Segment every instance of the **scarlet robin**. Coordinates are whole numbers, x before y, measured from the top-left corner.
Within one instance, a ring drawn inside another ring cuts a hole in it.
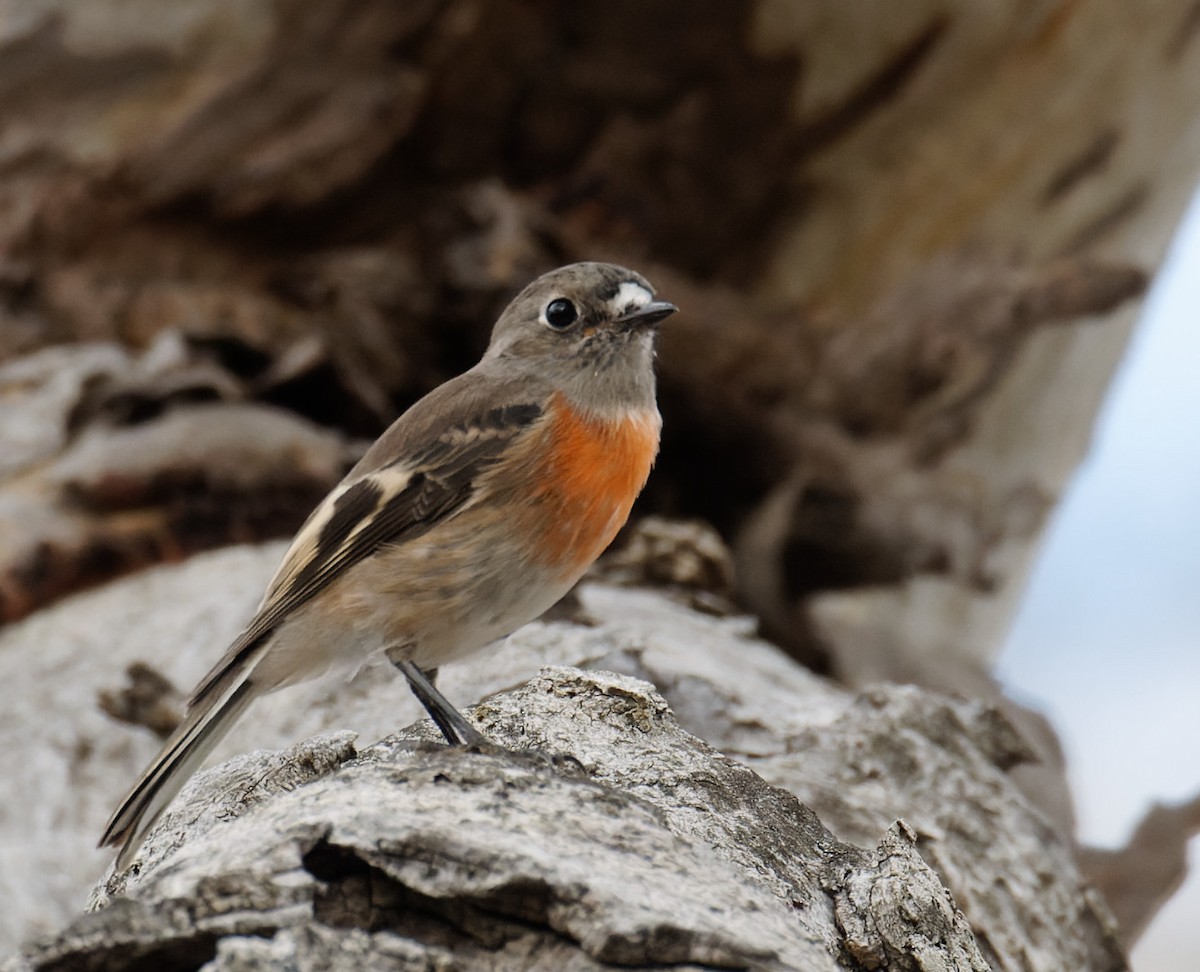
[[[254,697],[340,668],[355,669],[379,652],[400,670],[450,744],[481,741],[481,734],[438,691],[429,676],[438,666],[478,650],[535,618],[563,596],[616,536],[648,476],[658,449],[661,420],[656,404],[653,359],[657,324],[677,310],[635,272],[610,264],[578,263],[547,273],[526,287],[501,313],[481,362],[413,404],[377,441],[309,517],[290,546],[252,621],[194,690],[184,719],[110,818],[100,845],[123,843],[116,866],[126,867],[156,818]]]

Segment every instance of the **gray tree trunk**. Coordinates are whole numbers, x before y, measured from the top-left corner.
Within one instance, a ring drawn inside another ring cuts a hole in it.
[[[340,694],[323,685],[302,686],[266,700],[239,726],[224,752],[272,746],[330,725],[363,728],[361,751],[352,732],[333,732],[281,750],[245,754],[194,779],[151,835],[132,871],[113,875],[94,893],[94,913],[69,920],[75,904],[52,905],[54,887],[85,885],[109,856],[87,848],[113,801],[157,742],[102,717],[88,702],[122,661],[147,657],[177,632],[168,669],[183,677],[202,666],[219,609],[249,605],[280,551],[275,545],[212,554],[115,584],[10,629],[0,660],[27,659],[2,674],[28,708],[75,713],[71,727],[18,712],[0,723],[0,772],[67,837],[54,847],[35,840],[9,859],[6,874],[24,887],[18,918],[67,927],[30,944],[4,970],[149,967],[270,968],[590,968],[676,964],[689,968],[1115,969],[1124,966],[1112,917],[1078,874],[1070,843],[1024,800],[1005,770],[1028,754],[1009,724],[992,708],[898,686],[853,693],[814,676],[751,634],[746,618],[715,618],[657,593],[586,586],[575,619],[533,625],[470,665],[447,668],[445,685],[453,698],[486,697],[470,714],[500,749],[471,752],[443,747],[429,722],[369,746],[380,730],[412,716],[416,705],[387,666],[367,670]],[[70,680],[49,677],[76,657]]]
[[[1052,729],[1001,697],[989,670],[1048,516],[1086,447],[1096,409],[1200,166],[1200,22],[1193,0],[863,4],[832,0],[662,1],[559,5],[523,0],[394,3],[390,0],[13,0],[0,26],[0,621],[4,621],[0,717],[6,781],[0,927],[8,944],[67,922],[102,859],[89,851],[102,812],[154,746],[112,722],[114,717],[164,730],[178,716],[170,685],[189,688],[246,616],[265,579],[258,574],[210,602],[203,587],[170,588],[167,571],[129,581],[163,609],[102,624],[95,596],[52,602],[114,577],[215,547],[287,535],[396,410],[476,358],[498,306],[535,272],[575,258],[611,258],[639,267],[683,310],[661,341],[664,451],[640,510],[709,520],[733,550],[734,567],[691,582],[705,611],[734,596],[775,644],[835,681],[816,690],[777,657],[769,666],[794,697],[731,660],[697,675],[698,694],[672,692],[675,669],[625,670],[657,684],[686,728],[814,807],[827,827],[866,854],[860,893],[887,884],[884,833],[899,867],[916,867],[900,817],[974,928],[980,955],[997,968],[1107,968],[1119,961],[1108,925],[1067,858],[1074,820]],[[1133,938],[1179,875],[1195,817],[1182,807],[1154,853],[1079,856]],[[262,706],[277,735],[234,735],[226,755],[344,725],[359,701],[323,686],[297,712]],[[1038,761],[1011,771],[1039,811],[1020,805],[1005,775],[970,756],[974,706],[1018,727]],[[681,565],[670,529],[657,524],[623,569],[651,585],[713,566],[709,553]],[[871,966],[899,939],[856,929],[846,895],[821,953]],[[462,764],[571,792],[580,783],[560,768],[479,755]],[[307,949],[313,965],[338,935],[280,921],[278,936],[221,949]],[[113,905],[65,932],[139,936],[137,905]],[[182,905],[169,934],[219,947],[208,913]],[[971,785],[956,798],[940,789],[937,750]],[[362,736],[374,741],[412,717],[389,705]],[[803,847],[777,866],[822,868],[833,851]],[[519,679],[462,683],[462,699],[516,685],[536,669],[526,664]],[[702,751],[663,729],[662,765]],[[719,841],[663,824],[664,831],[719,859]],[[721,702],[743,678],[759,686],[750,709]],[[789,775],[794,765],[824,766],[828,788]],[[904,682],[969,700],[871,687]],[[588,962],[609,953],[565,934]],[[635,788],[602,781],[619,807]],[[944,955],[972,956],[955,929]],[[825,699],[800,723],[787,722],[806,700]],[[136,661],[135,685],[120,691],[121,668]],[[760,694],[776,722],[758,731]],[[319,877],[282,869],[312,891]]]

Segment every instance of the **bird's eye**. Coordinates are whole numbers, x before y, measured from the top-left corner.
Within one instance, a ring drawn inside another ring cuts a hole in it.
[[[552,301],[547,305],[544,312],[546,323],[552,328],[563,331],[577,320],[578,314],[576,307],[570,300],[560,298]]]

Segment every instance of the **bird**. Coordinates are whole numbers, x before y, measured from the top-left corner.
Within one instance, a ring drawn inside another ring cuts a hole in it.
[[[436,669],[490,645],[542,614],[571,588],[622,529],[656,459],[662,423],[657,405],[654,363],[659,323],[677,311],[640,274],[615,264],[583,261],[546,272],[519,292],[497,318],[486,350],[478,364],[432,390],[402,413],[308,517],[288,548],[253,618],[190,695],[182,721],[116,808],[101,837],[100,847],[121,844],[114,867],[128,868],[153,824],[254,698],[338,670],[350,673],[380,655],[400,671],[450,745],[482,744],[486,738],[435,688]]]

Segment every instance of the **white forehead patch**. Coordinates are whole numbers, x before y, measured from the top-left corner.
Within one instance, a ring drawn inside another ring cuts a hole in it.
[[[652,295],[644,286],[632,281],[625,281],[620,286],[616,294],[609,302],[615,316],[626,314],[646,306],[652,299]]]

